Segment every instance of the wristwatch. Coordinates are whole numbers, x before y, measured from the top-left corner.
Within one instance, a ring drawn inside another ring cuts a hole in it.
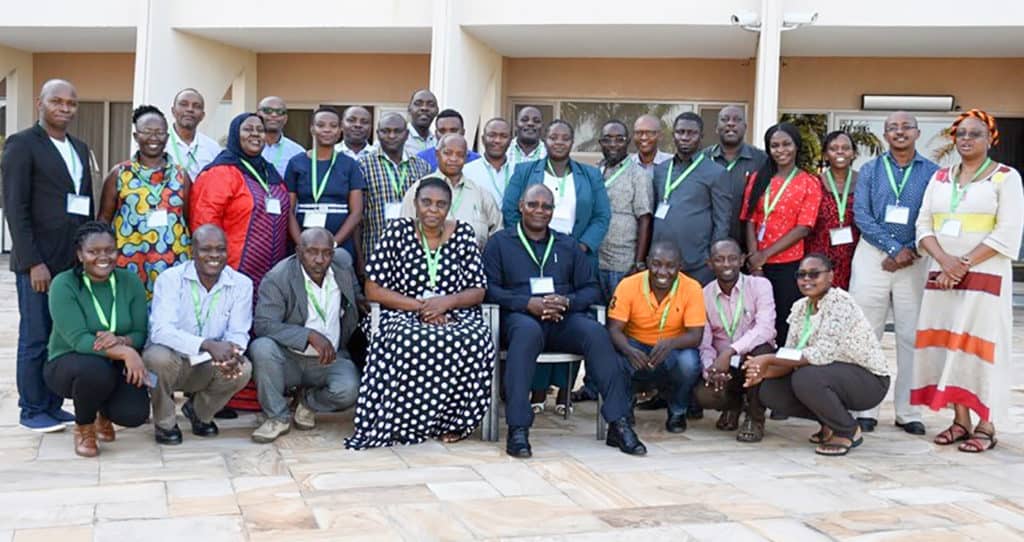
[[[647,267],[645,262],[643,261],[638,261],[633,264],[634,268],[638,270],[643,270]]]

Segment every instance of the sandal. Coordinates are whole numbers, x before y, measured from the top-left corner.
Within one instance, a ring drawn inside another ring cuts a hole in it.
[[[755,443],[763,440],[765,428],[765,421],[756,421],[749,416],[744,419],[742,426],[737,434],[736,439],[737,441],[747,443]]]
[[[739,421],[740,411],[736,410],[730,410],[728,411],[723,411],[720,416],[715,425],[716,429],[723,431],[735,431],[739,426]]]
[[[819,444],[815,451],[818,455],[835,457],[847,455],[851,449],[855,448],[863,443],[863,436],[859,436],[856,440],[850,439],[852,443],[848,444],[837,442],[833,442],[834,436],[828,440]]]
[[[541,402],[539,403],[531,403],[531,408],[533,413],[535,414],[539,414],[544,412],[545,410],[545,403]]]
[[[933,440],[935,444],[944,446],[967,440],[972,437],[970,429],[954,421],[951,426],[937,435]],[[962,432],[955,431],[958,427]]]
[[[833,435],[833,431],[823,428],[817,432],[813,434],[809,437],[808,441],[813,444],[821,444],[831,439]]]
[[[557,415],[565,417],[566,415],[566,405],[562,404],[557,404],[555,407],[555,412]],[[568,410],[570,416],[574,411],[574,407],[571,405],[569,405]]]
[[[959,451],[967,453],[982,453],[995,447],[998,442],[993,433],[986,432],[980,429],[975,429],[974,433],[968,439],[958,446]]]

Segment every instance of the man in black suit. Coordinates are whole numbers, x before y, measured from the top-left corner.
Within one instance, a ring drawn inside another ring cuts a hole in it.
[[[64,424],[74,422],[74,416],[61,409],[63,399],[48,389],[43,380],[42,369],[47,360],[47,345],[52,325],[48,307],[48,291],[52,277],[73,266],[76,259],[74,243],[76,229],[94,216],[88,146],[84,142],[67,134],[67,127],[76,114],[78,103],[76,88],[67,81],[54,79],[43,84],[37,102],[39,123],[7,138],[0,164],[3,183],[3,209],[14,245],[10,260],[11,270],[15,273],[20,319],[17,353],[17,380],[21,426],[37,432],[63,431]]]

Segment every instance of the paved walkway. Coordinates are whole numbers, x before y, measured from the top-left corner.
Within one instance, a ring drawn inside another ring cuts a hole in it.
[[[163,448],[153,443],[151,427],[119,431],[117,443],[103,445],[99,459],[83,459],[73,455],[70,432],[42,436],[18,429],[14,372],[17,314],[12,274],[0,271],[0,355],[6,361],[0,369],[0,540],[120,541],[298,541],[358,539],[389,540],[469,540],[474,539],[643,541],[668,540],[776,541],[831,540],[881,541],[1024,540],[1024,433],[1001,429],[999,447],[980,456],[935,447],[929,439],[949,422],[947,415],[927,415],[928,438],[912,437],[892,428],[892,404],[885,405],[879,429],[846,458],[818,458],[805,440],[815,427],[802,421],[769,422],[767,438],[759,445],[744,445],[715,430],[713,413],[679,437],[662,432],[662,413],[639,413],[640,433],[651,450],[648,458],[629,458],[593,439],[594,403],[581,404],[569,423],[548,413],[540,417],[533,432],[534,458],[525,462],[505,457],[502,445],[470,440],[448,446],[433,442],[413,447],[354,452],[343,450],[340,440],[352,431],[351,413],[322,417],[314,432],[294,432],[271,445],[256,445],[249,440],[256,416],[221,424],[220,438],[201,441],[186,431],[184,445]],[[1019,423],[1024,416],[1024,370],[1017,368],[1013,415]],[[1016,351],[1024,353],[1024,323],[1015,336]],[[890,358],[894,357],[890,336],[885,344]]]

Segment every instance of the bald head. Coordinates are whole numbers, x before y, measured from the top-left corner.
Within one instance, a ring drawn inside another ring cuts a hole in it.
[[[47,81],[42,85],[39,96],[36,101],[38,116],[42,125],[51,137],[63,138],[69,124],[74,118],[77,112],[78,103],[77,92],[74,86],[68,81],[61,79],[52,79]]]
[[[329,245],[333,250],[334,244],[334,239],[332,234],[326,228],[310,228],[305,230],[300,234],[299,245],[301,247],[324,246]]]
[[[460,134],[444,134],[437,145],[438,154],[442,153],[445,149],[450,148],[454,150],[461,150],[464,154],[468,148],[468,144],[464,136]]]
[[[73,85],[69,81],[61,79],[49,79],[42,85],[39,96],[39,100],[44,100],[49,96],[55,93],[69,93],[77,98],[77,91]]]
[[[681,253],[677,244],[669,240],[661,239],[652,243],[649,252],[651,259],[659,256],[668,260],[676,262],[681,261]]]
[[[288,120],[287,110],[287,106],[284,100],[277,96],[267,96],[260,101],[257,111],[257,115],[263,119],[266,133],[277,134],[281,133]],[[275,142],[277,138],[270,140]]]
[[[550,203],[554,201],[554,196],[552,191],[548,187],[543,184],[537,183],[528,186],[521,197],[520,201],[522,202],[531,199],[535,196],[545,198]]]
[[[192,235],[194,244],[198,246],[208,241],[212,242],[216,241],[222,243],[226,243],[226,234],[221,228],[213,224],[204,224],[195,230]]]
[[[227,261],[227,243],[226,236],[223,230],[214,224],[205,224],[194,230],[192,238],[192,255],[196,271],[200,279],[207,288],[211,288],[218,281]]]
[[[437,146],[436,153],[438,168],[448,179],[456,180],[461,178],[462,170],[465,163],[468,148],[468,144],[465,137],[457,133],[450,133],[442,136]]]
[[[634,123],[634,132],[639,130],[656,131],[660,132],[661,128],[661,120],[657,117],[651,114],[644,114],[637,118]]]
[[[712,243],[710,250],[710,256],[713,257],[717,254],[724,253],[729,253],[742,254],[742,250],[738,242],[731,238],[725,238]]]
[[[719,137],[720,144],[725,147],[730,148],[738,147],[743,142],[747,128],[745,113],[742,107],[731,105],[722,109],[719,113],[716,126],[716,132]]]
[[[920,135],[917,119],[909,113],[904,111],[897,111],[890,114],[886,119],[884,126],[884,137],[889,146],[891,151],[899,154],[910,153],[914,150],[917,139]]]

